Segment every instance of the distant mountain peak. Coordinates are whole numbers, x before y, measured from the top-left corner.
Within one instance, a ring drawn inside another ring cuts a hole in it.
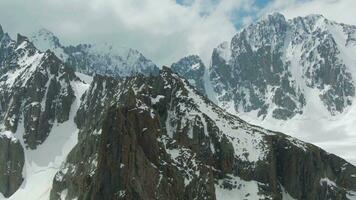
[[[208,72],[198,55],[190,55],[161,70],[138,51],[128,48],[120,52],[120,48],[106,43],[101,50],[96,45],[56,46],[39,50],[25,36],[19,35],[17,41],[0,40],[0,178],[0,199],[42,199],[46,200],[77,199],[208,199],[353,199],[356,189],[356,168],[344,160],[317,147],[278,132],[274,132],[251,124],[221,108],[204,96],[205,81],[209,78]],[[312,92],[333,89],[344,94],[349,92],[334,86],[339,81],[346,85],[350,81],[339,62],[324,66],[311,55],[326,53],[333,56],[339,52],[331,40],[323,35],[302,35],[300,41],[291,40],[301,35],[290,31],[291,26],[279,29],[272,25],[265,23],[266,29],[252,30],[233,38],[234,43],[224,43],[215,49],[210,70],[215,73],[216,77],[210,77],[220,102],[237,103],[240,109],[262,110],[261,115],[269,115],[268,109],[279,109],[280,116],[300,111],[304,104],[294,105],[303,89],[314,86]],[[311,70],[303,76],[312,80],[309,86],[299,87],[294,70],[289,70],[294,63],[293,69]],[[313,61],[312,65],[303,62],[291,63],[291,55],[301,56],[304,62]],[[320,50],[312,45],[315,39],[326,46]],[[44,31],[40,38],[52,38],[51,34]],[[92,77],[73,71],[87,71]],[[245,39],[251,37],[250,32],[258,35],[252,40]],[[144,76],[156,70],[158,74],[154,76]],[[128,76],[123,79],[115,76]]]
[[[323,16],[325,15],[319,14],[311,14],[307,15],[303,18],[312,19],[327,19]]]
[[[49,49],[55,53],[60,59],[78,71],[89,75],[98,74],[103,74],[113,76],[120,76],[124,77],[132,75],[132,74],[141,73],[146,75],[158,73],[158,68],[152,61],[148,59],[140,52],[134,49],[119,46],[108,43],[96,44],[82,44],[66,46],[62,45],[58,37],[50,31],[46,29],[42,29],[32,34],[31,40],[35,45],[38,48],[42,51]]]
[[[190,84],[194,86],[197,90],[203,94],[205,93],[203,76],[206,68],[203,62],[199,56],[197,55],[190,55],[181,59],[177,62],[172,64],[171,66],[172,70],[181,76],[186,78]]]
[[[261,18],[259,21],[286,21],[285,16],[282,14],[278,12],[275,12],[268,14]]]
[[[48,49],[54,50],[57,49],[62,48],[62,44],[61,44],[59,39],[54,33],[47,29],[43,28],[40,29],[40,30],[32,34],[30,38],[31,38],[31,40],[40,50],[44,51]]]
[[[55,36],[54,33],[49,30],[45,28],[42,28],[38,30],[38,34],[44,35],[48,35]]]

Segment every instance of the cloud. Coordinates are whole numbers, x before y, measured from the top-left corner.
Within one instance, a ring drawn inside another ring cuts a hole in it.
[[[229,40],[237,31],[231,18],[232,14],[237,11],[250,12],[253,2],[246,0],[206,0],[184,1],[180,4],[172,0],[65,0],[1,0],[0,5],[0,24],[13,35],[18,32],[23,33],[27,35],[41,28],[46,28],[52,31],[67,43],[92,42],[107,42],[122,46],[128,46],[139,50],[159,64],[168,64],[188,54],[199,54],[208,63],[212,49],[225,40]]]
[[[22,33],[28,35],[41,28],[46,28],[52,31],[60,37],[64,43],[68,44],[84,42],[102,43],[106,42],[121,46],[131,47],[139,50],[159,65],[167,65],[189,54],[199,54],[208,65],[209,63],[212,49],[222,42],[230,40],[237,31],[239,26],[245,26],[255,20],[259,16],[269,12],[278,11],[284,13],[288,18],[313,13],[320,13],[334,20],[346,23],[356,24],[356,20],[353,16],[352,10],[356,5],[356,0],[274,0],[267,4],[263,3],[264,8],[259,8],[260,2],[266,2],[266,0],[180,0],[176,1],[172,0],[0,0],[0,22],[3,26],[4,30],[10,32],[14,37],[16,33]]]
[[[356,25],[356,19],[354,16],[354,9],[356,6],[356,0],[274,0],[268,4],[265,8],[261,10],[260,14],[264,14],[275,11],[276,12],[280,12],[286,16],[287,18],[291,18],[299,16],[303,16],[311,14],[322,14],[327,18],[335,21],[343,23]]]

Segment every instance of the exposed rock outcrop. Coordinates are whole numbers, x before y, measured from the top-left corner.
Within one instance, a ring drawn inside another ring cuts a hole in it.
[[[22,146],[19,141],[14,138],[10,132],[0,132],[0,188],[0,192],[3,196],[8,197],[12,194],[19,188],[22,183],[23,179],[22,172],[24,164],[24,152]]]
[[[356,180],[352,177],[356,172],[356,168],[342,159],[326,152],[315,146],[300,141],[280,133],[270,131],[251,125],[232,115],[228,114],[201,95],[168,69],[164,67],[159,76],[146,78],[139,76],[119,81],[109,77],[96,76],[86,95],[77,116],[78,125],[83,128],[79,135],[79,143],[71,152],[66,162],[55,177],[50,199],[59,199],[64,195],[68,199],[76,198],[81,199],[219,199],[233,192],[235,198],[256,199],[282,199],[286,194],[296,199],[350,199],[356,189]],[[79,120],[80,116],[89,116],[84,120]]]

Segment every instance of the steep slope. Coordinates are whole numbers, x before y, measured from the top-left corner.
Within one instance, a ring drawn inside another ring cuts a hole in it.
[[[219,101],[233,101],[233,109],[239,112],[256,112],[258,117],[265,118],[267,117],[286,120],[304,112],[309,105],[318,104],[330,116],[340,114],[349,108],[355,95],[355,88],[352,76],[354,63],[350,62],[345,56],[356,50],[356,46],[352,41],[356,27],[336,23],[318,15],[313,15],[287,20],[281,15],[277,13],[266,17],[244,29],[232,39],[229,51],[231,56],[226,60],[219,53],[219,48],[215,50],[212,57],[211,78]]]
[[[0,65],[2,65],[4,61],[14,49],[15,45],[15,42],[11,40],[11,39],[9,35],[3,31],[1,24],[0,26]]]
[[[328,150],[356,163],[356,150],[354,146],[356,139],[354,132],[356,121],[355,93],[356,61],[355,57],[356,51],[356,26],[333,22],[320,15],[311,15],[287,20],[283,15],[275,13],[266,16],[243,29],[233,37],[231,41],[223,43],[213,50],[210,67],[203,76],[197,78],[198,81],[203,77],[207,96],[218,105],[248,121],[271,129],[285,132],[306,141],[320,145]]]
[[[177,62],[172,64],[171,67],[172,70],[189,81],[189,83],[197,89],[201,94],[205,94],[206,93],[204,84],[204,80],[203,78],[206,68],[203,62],[198,55],[191,55],[181,59]]]
[[[356,199],[356,168],[344,160],[317,147],[277,132],[273,132],[250,124],[220,108],[194,89],[189,83],[165,67],[155,76],[138,75],[125,78],[97,75],[93,78],[74,72],[73,68],[65,64],[52,51],[40,52],[26,37],[19,35],[16,41],[10,41],[3,61],[0,66],[0,199],[22,200],[27,199],[104,199],[254,199]]]
[[[297,199],[355,199],[356,181],[354,177],[356,168],[347,162],[312,145],[300,141],[280,133],[270,131],[248,124],[237,117],[227,113],[194,90],[190,85],[165,67],[158,76],[149,78],[141,76],[120,80],[102,76],[96,76],[84,97],[76,118],[80,130],[78,143],[68,156],[67,160],[55,177],[50,199],[220,199],[283,199],[290,197]]]
[[[17,41],[12,40],[6,33],[6,40],[2,39],[1,44],[0,54],[4,55],[0,67],[0,175],[0,196],[11,197],[8,199],[48,199],[52,179],[57,170],[69,152],[76,143],[76,133],[77,129],[73,119],[80,102],[79,98],[86,89],[87,84],[80,80],[73,70],[64,64],[51,51],[41,52],[25,37],[18,34]]]
[[[31,36],[31,40],[37,48],[43,51],[50,49],[52,51],[64,62],[73,67],[79,72],[91,75],[95,74],[103,74],[123,77],[133,75],[137,73],[141,73],[147,75],[158,73],[158,67],[150,60],[145,57],[138,51],[130,48],[118,47],[107,44],[94,45],[90,44],[81,44],[74,46],[65,46],[61,44],[58,38],[51,32],[45,29],[42,29]]]

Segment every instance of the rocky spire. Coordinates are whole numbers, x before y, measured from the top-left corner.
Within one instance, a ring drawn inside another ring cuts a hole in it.
[[[0,40],[1,40],[4,34],[1,24],[0,25]]]
[[[29,41],[27,37],[20,34],[17,34],[17,43],[18,45],[25,41]]]

